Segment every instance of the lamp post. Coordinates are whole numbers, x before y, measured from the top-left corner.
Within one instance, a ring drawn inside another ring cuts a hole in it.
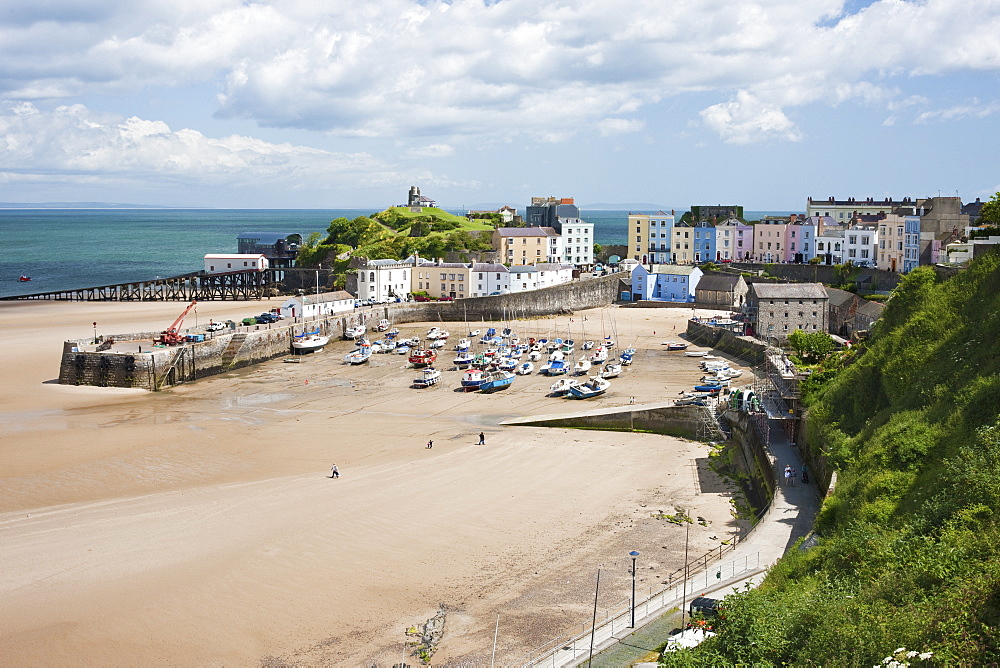
[[[635,618],[636,596],[635,592],[636,582],[636,560],[640,553],[634,550],[628,553],[632,560],[632,594],[631,617],[631,621],[630,628],[635,628]]]
[[[98,342],[97,337],[97,322],[95,321],[93,322],[94,334],[94,342],[95,346]]]

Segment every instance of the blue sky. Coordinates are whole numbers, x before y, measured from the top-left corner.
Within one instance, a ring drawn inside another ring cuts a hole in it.
[[[738,203],[750,210],[801,210],[807,198],[953,195],[988,198],[1000,185],[1000,0],[884,0],[868,3],[827,0],[763,0],[736,3],[717,0],[560,0],[318,2],[314,0],[145,0],[137,4],[81,0],[0,1],[0,202],[99,201],[175,206],[311,208],[381,207],[402,202],[411,184],[446,207],[505,202],[522,208],[532,196],[575,197],[577,202],[652,202],[681,209],[693,204]]]

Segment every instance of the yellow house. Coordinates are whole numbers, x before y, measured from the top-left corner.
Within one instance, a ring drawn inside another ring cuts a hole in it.
[[[429,295],[436,298],[445,297],[460,299],[471,296],[472,285],[470,275],[472,264],[440,262],[416,265],[411,273],[411,292],[425,292]]]
[[[551,240],[559,237],[558,233],[552,227],[525,227],[521,228],[498,228],[494,231],[492,241],[493,249],[500,252],[498,259],[502,264],[509,265],[515,264],[522,265],[556,261],[559,259],[550,257]]]

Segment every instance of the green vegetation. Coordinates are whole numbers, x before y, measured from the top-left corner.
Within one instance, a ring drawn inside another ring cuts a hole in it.
[[[351,220],[341,217],[330,222],[325,239],[319,234],[313,234],[304,242],[297,258],[297,264],[302,267],[320,267],[331,269],[334,276],[332,288],[344,287],[351,257],[356,255],[370,259],[404,259],[414,254],[429,258],[442,257],[448,252],[474,252],[490,250],[492,246],[492,225],[479,222],[472,222],[439,209],[425,208],[421,214],[410,213],[409,209],[396,207],[370,217],[361,216]]]
[[[836,347],[833,340],[828,333],[818,331],[814,332],[808,332],[797,329],[789,334],[788,340],[797,357],[807,364],[821,363]]]
[[[1000,227],[1000,191],[993,195],[989,201],[984,203],[981,209],[980,216],[978,224],[996,227]]]
[[[825,452],[839,472],[836,490],[825,500],[817,521],[815,546],[790,550],[758,588],[727,597],[721,633],[698,648],[664,658],[671,665],[773,665],[872,666],[895,654],[898,648],[911,648],[913,665],[930,665],[916,653],[932,652],[934,665],[986,665],[1000,657],[1000,438],[1000,347],[994,335],[1000,326],[1000,253],[994,252],[974,261],[969,269],[941,283],[931,268],[919,268],[903,279],[863,349],[830,356],[803,397],[809,411],[805,428],[807,447]]]

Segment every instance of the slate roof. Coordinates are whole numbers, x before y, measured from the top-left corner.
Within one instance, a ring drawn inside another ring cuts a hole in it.
[[[829,303],[831,306],[838,307],[850,301],[855,295],[847,291],[829,287],[826,287],[825,289],[829,299]]]
[[[515,265],[517,266],[512,266],[508,269],[509,273],[537,273],[537,267],[530,265]]]
[[[883,304],[862,299],[856,313],[868,316],[873,319],[876,319],[880,318],[885,308]]]
[[[697,267],[693,265],[679,265],[655,264],[651,266],[650,273],[656,274],[673,275],[679,275],[690,276]]]
[[[509,271],[505,265],[496,263],[475,263],[472,268],[473,271],[480,272],[501,272],[505,273]]]
[[[545,237],[558,236],[558,233],[552,227],[542,227],[506,228],[497,228],[497,232],[502,236],[507,237]]]
[[[720,291],[730,292],[734,289],[741,277],[737,275],[715,272],[708,272],[700,278],[697,286],[697,290]]]
[[[783,284],[755,283],[749,288],[761,299],[786,299],[790,298],[828,299],[827,293],[822,285],[815,283],[799,283]]]

